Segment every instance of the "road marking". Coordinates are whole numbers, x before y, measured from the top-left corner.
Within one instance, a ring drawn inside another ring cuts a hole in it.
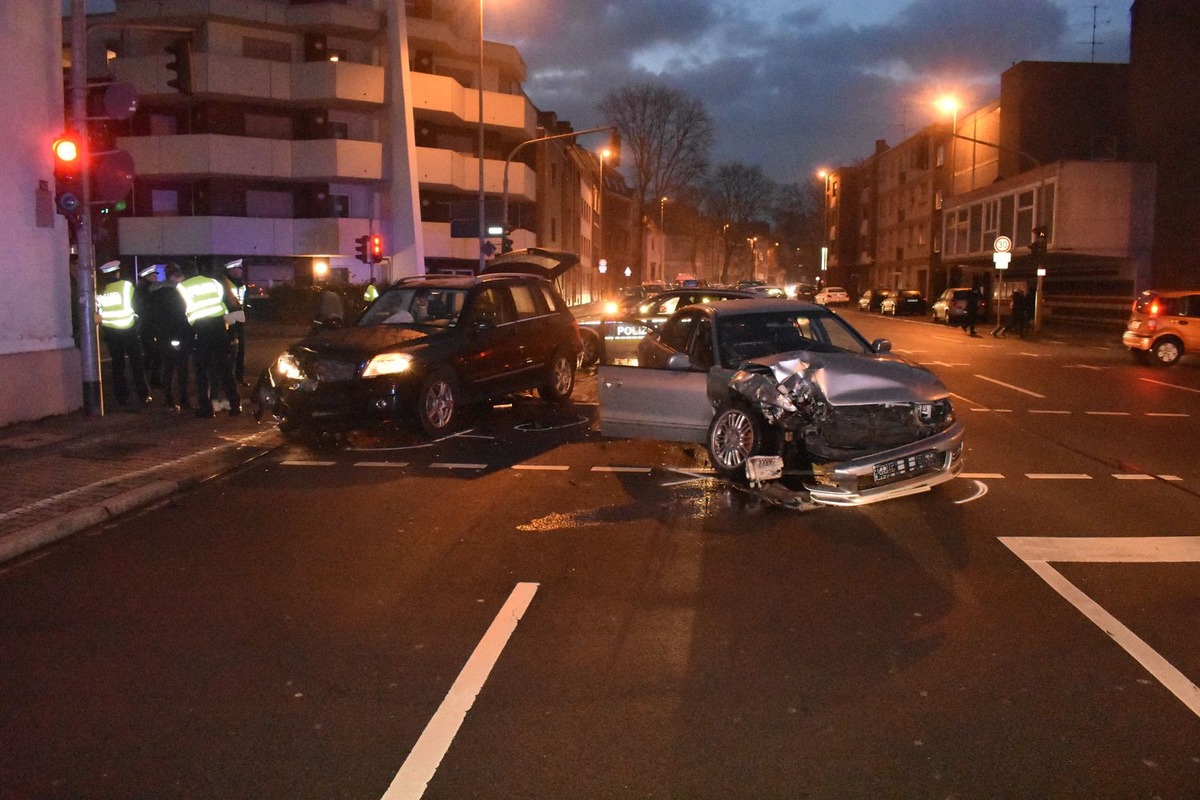
[[[982,407],[977,407],[969,409],[974,412],[982,412],[1005,413],[1012,413],[1012,409],[997,409]]]
[[[647,467],[633,467],[611,466],[593,466],[590,471],[595,472],[626,473],[634,473],[647,474],[651,472],[651,468]]]
[[[1131,481],[1142,480],[1154,480],[1154,476],[1147,474],[1125,473],[1113,473],[1112,477],[1118,480],[1127,480]]]
[[[1111,411],[1084,411],[1085,415],[1102,416],[1129,416],[1131,412]]]
[[[279,463],[285,466],[333,466],[338,462],[332,461],[298,460],[285,460]]]
[[[1078,364],[1072,365],[1064,365],[1064,368],[1071,369],[1088,369],[1096,371],[1101,371],[1107,368],[1093,365]]]
[[[408,462],[367,461],[353,463],[355,467],[393,468],[400,468],[408,466]]]
[[[1189,418],[1191,414],[1183,413],[1151,412],[1146,412],[1146,416],[1151,417],[1178,418]]]
[[[540,584],[534,583],[518,583],[470,657],[384,794],[381,800],[415,800],[422,797],[460,727],[522,616],[528,608]]]
[[[1200,394],[1200,389],[1196,389],[1147,378],[1139,378],[1139,380],[1150,383],[1170,388],[1174,388],[1194,393]]]
[[[964,504],[981,498],[987,494],[988,488],[986,484],[978,480],[974,480],[976,491],[972,496],[954,501],[955,504]]]
[[[1041,394],[979,374],[976,374],[975,377],[1024,394],[1040,399],[1045,399],[1045,395]]]
[[[1047,562],[1160,563],[1200,562],[1200,537],[1087,538],[1002,537],[1000,541],[1056,591],[1124,649],[1196,715],[1200,717],[1200,689],[1149,645],[1051,566]]]
[[[437,462],[428,465],[432,468],[454,470],[458,469],[469,470],[479,470],[487,468],[488,464],[476,463]]]
[[[1057,473],[1027,473],[1025,477],[1035,480],[1091,480],[1092,476],[1085,474]]]
[[[986,480],[987,479],[1003,479],[1004,475],[1000,473],[964,473],[959,474],[959,478],[966,479]]]
[[[711,469],[703,470],[687,470],[679,468],[669,468],[668,471],[687,476],[685,480],[671,481],[660,484],[665,487],[692,483],[698,480],[710,480],[718,476],[716,471]]]
[[[569,465],[552,465],[530,464],[514,464],[511,469],[518,470],[545,471],[566,471],[570,469]]]
[[[1059,410],[1037,409],[1030,409],[1028,413],[1035,414],[1062,415],[1069,415],[1073,413],[1068,410]]]

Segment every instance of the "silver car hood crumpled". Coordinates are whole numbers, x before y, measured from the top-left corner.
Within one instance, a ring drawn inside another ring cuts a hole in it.
[[[777,384],[782,384],[795,374],[808,383],[831,405],[840,406],[897,403],[928,403],[946,398],[949,394],[941,380],[928,370],[892,356],[848,353],[818,353],[800,351],[753,359],[753,363],[770,367]]]

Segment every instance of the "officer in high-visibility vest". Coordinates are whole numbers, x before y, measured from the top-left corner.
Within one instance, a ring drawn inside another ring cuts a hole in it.
[[[104,263],[100,268],[102,288],[97,295],[97,314],[100,325],[102,338],[110,356],[114,396],[119,404],[126,405],[129,401],[129,389],[125,369],[128,360],[133,379],[134,388],[143,403],[148,403],[152,400],[144,372],[142,351],[133,297],[135,288],[132,282],[121,278],[120,274],[121,264],[118,259]]]
[[[225,302],[226,288],[225,282],[201,273],[178,284],[178,289],[184,296],[187,318],[195,334],[193,357],[197,394],[196,416],[212,417],[214,413],[214,388],[224,393],[231,415],[241,414],[240,397],[232,369],[230,344],[225,316],[229,312]]]
[[[228,310],[226,317],[231,346],[234,377],[240,386],[245,386],[245,350],[246,296],[247,288],[244,276],[243,259],[228,261],[224,266],[227,291],[226,303]]]
[[[364,293],[364,301],[369,304],[379,297],[379,292],[373,280],[368,285]]]

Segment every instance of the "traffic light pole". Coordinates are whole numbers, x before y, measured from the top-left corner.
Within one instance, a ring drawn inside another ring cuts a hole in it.
[[[71,129],[77,133],[81,144],[81,187],[82,201],[80,213],[67,218],[74,227],[77,253],[76,268],[76,299],[79,313],[83,411],[86,416],[100,416],[104,414],[99,353],[99,337],[96,308],[96,284],[94,266],[94,242],[92,232],[90,205],[90,147],[87,134],[87,33],[85,0],[71,0],[71,62],[70,79],[71,109]]]

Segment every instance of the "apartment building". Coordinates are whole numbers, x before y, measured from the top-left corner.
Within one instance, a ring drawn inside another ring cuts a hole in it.
[[[123,256],[215,263],[245,257],[252,281],[391,278],[427,270],[470,269],[479,264],[479,237],[453,234],[478,230],[480,50],[482,46],[484,220],[501,224],[506,157],[518,144],[538,136],[537,111],[522,90],[526,66],[514,47],[480,39],[478,4],[467,0],[411,0],[403,5],[371,0],[308,2],[277,0],[116,0],[116,12],[102,19],[113,26],[95,37],[107,53],[91,72],[131,82],[140,94],[139,110],[115,141],[134,156],[138,176],[128,208],[117,216],[112,242]],[[508,165],[507,184],[515,247],[531,246],[538,241],[533,213],[538,187],[532,150]],[[187,96],[170,87],[167,47],[182,37],[191,42],[194,92]],[[355,239],[369,232],[383,234],[388,262],[372,269],[354,259]],[[404,7],[404,19],[389,19],[388,9]]]

